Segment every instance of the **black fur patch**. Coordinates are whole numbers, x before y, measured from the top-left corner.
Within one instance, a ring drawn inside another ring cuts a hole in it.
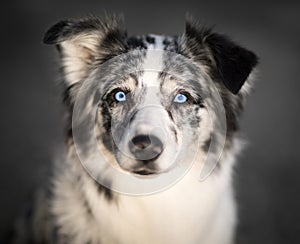
[[[155,38],[150,36],[146,36],[146,41],[150,44],[155,44]]]
[[[61,21],[51,27],[46,33],[43,39],[43,42],[46,44],[56,44],[60,41],[63,40],[63,36],[65,38],[71,35],[72,29],[74,22],[66,20],[62,21]]]
[[[115,198],[114,197],[112,190],[111,190],[108,188],[96,182],[97,189],[99,194],[103,194],[106,200],[111,201]]]
[[[127,44],[130,50],[131,49],[137,49],[135,48],[147,49],[147,46],[146,46],[142,37],[129,37],[127,40]]]
[[[219,74],[222,80],[225,85],[232,93],[237,94],[243,85],[252,70],[256,65],[258,61],[256,55],[252,52],[234,43],[230,39],[223,35],[215,34],[211,34],[205,39],[211,49],[216,63]]]
[[[118,29],[114,29],[116,30],[111,30],[106,34],[104,38],[101,42],[99,48],[100,54],[98,59],[96,60],[100,60],[100,64],[116,56],[126,52],[127,48],[125,43],[125,39],[126,37],[125,33]]]
[[[164,50],[167,51],[174,52],[178,52],[178,36],[174,36],[170,38],[164,38],[163,42],[162,42],[164,46]]]
[[[210,67],[213,67],[212,61],[216,63],[215,71],[218,75],[219,78],[223,83],[232,93],[237,94],[248,77],[253,68],[255,67],[258,62],[257,56],[252,52],[236,44],[224,35],[214,33],[209,29],[197,26],[197,25],[187,21],[184,37],[184,43],[181,48],[182,52],[186,54],[191,53],[195,59],[203,62]],[[211,54],[214,60],[209,59]],[[208,48],[209,52],[206,52]]]
[[[202,149],[205,151],[203,152],[208,152],[209,149],[211,144],[211,135],[204,143],[202,146]]]
[[[170,45],[170,41],[166,38],[163,40],[163,45],[166,46]]]
[[[126,31],[125,31],[123,22],[121,18],[116,16],[112,16],[102,20],[94,17],[80,20],[65,20],[61,21],[54,25],[48,30],[44,36],[43,41],[46,44],[57,44],[81,33],[88,33],[92,31],[100,32],[105,35],[112,30],[119,30],[122,35],[126,35]]]

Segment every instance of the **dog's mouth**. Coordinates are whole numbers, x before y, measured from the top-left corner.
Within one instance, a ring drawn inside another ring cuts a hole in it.
[[[157,170],[143,167],[144,168],[140,168],[132,170],[132,173],[137,175],[144,176],[150,175],[154,175],[158,174],[158,171]]]

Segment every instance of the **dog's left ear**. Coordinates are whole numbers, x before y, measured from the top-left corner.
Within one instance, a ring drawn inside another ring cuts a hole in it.
[[[205,52],[214,64],[220,78],[224,84],[233,94],[237,94],[247,79],[249,75],[258,62],[257,56],[252,52],[236,44],[224,35],[213,33],[210,29],[206,29],[198,26],[187,20],[185,32],[183,37],[185,46],[184,49],[187,49],[191,52],[193,56],[202,55],[202,57]]]

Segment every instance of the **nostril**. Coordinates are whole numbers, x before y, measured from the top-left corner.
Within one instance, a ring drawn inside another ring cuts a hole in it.
[[[139,149],[144,149],[148,147],[151,143],[150,137],[146,135],[141,135],[134,137],[132,140],[133,145]]]

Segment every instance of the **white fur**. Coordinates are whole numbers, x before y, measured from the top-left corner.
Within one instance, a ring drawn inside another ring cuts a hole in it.
[[[233,243],[233,237],[236,221],[236,208],[231,183],[235,152],[223,156],[221,167],[201,183],[198,178],[199,174],[196,166],[178,183],[165,191],[149,196],[136,197],[119,194],[110,203],[103,195],[98,193],[94,182],[86,173],[79,183],[76,175],[83,169],[75,162],[67,162],[70,167],[59,169],[60,173],[55,183],[55,197],[52,203],[51,211],[57,218],[59,224],[63,227],[60,231],[69,235],[73,233],[75,237],[71,242],[75,244],[83,243],[87,240],[92,240],[92,243],[117,244],[163,244],[167,243],[178,244],[229,244]],[[86,199],[91,209],[93,218],[86,211],[82,199]],[[234,151],[238,151],[239,141],[235,141],[235,147]]]

